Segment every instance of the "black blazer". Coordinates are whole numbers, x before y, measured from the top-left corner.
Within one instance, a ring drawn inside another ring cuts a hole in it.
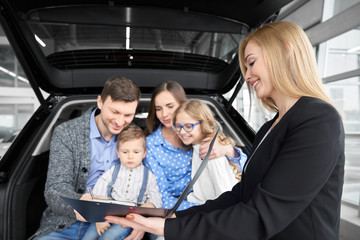
[[[255,137],[252,153],[245,166],[242,179],[232,190],[223,194],[217,200],[207,201],[204,205],[177,212],[177,219],[167,219],[165,223],[165,240],[189,239],[220,240],[242,239],[247,240],[255,239],[292,240],[339,240],[340,209],[344,170],[344,132],[341,118],[335,108],[322,100],[308,97],[301,97],[270,132],[260,145],[261,140],[277,117],[264,124]]]

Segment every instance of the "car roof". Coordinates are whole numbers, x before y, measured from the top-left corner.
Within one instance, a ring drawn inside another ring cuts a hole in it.
[[[238,0],[219,1],[209,0],[178,1],[160,0],[154,0],[150,1],[146,0],[122,0],[114,1],[94,0],[90,1],[78,0],[34,0],[30,1],[14,0],[10,0],[11,4],[16,12],[21,12],[26,13],[35,9],[40,9],[61,7],[84,6],[108,6],[151,7],[164,8],[190,12],[196,12],[225,18],[244,23],[253,28],[266,21],[266,19],[270,17],[291,1],[277,0],[261,0],[263,1],[245,0],[240,1]]]
[[[61,94],[98,93],[107,79],[114,76],[120,75],[128,77],[136,82],[143,92],[150,92],[156,84],[166,80],[178,81],[189,93],[221,93],[229,91],[239,79],[240,74],[236,54],[237,50],[233,46],[230,59],[225,60],[199,54],[191,54],[187,52],[159,51],[139,49],[104,48],[98,49],[68,49],[49,53],[42,49],[36,40],[46,34],[52,37],[59,34],[59,28],[68,31],[76,31],[75,34],[78,38],[82,30],[87,33],[95,30],[100,32],[90,36],[98,36],[92,41],[104,41],[104,35],[111,33],[112,29],[119,26],[137,28],[142,35],[150,36],[148,29],[157,28],[167,37],[175,33],[170,31],[174,29],[179,34],[194,35],[205,32],[213,35],[217,34],[238,41],[254,28],[259,27],[262,23],[274,20],[279,10],[292,0],[270,0],[254,1],[250,0],[212,1],[201,0],[193,1],[168,1],[156,0],[150,1],[124,0],[118,1],[50,0],[34,0],[30,1],[14,0],[4,0],[3,5],[3,16],[1,20],[10,42],[17,49],[16,54],[32,87],[41,89],[52,94]],[[97,27],[108,29],[103,35]],[[67,44],[71,44],[73,39],[64,38]],[[113,65],[109,65],[109,55]],[[75,39],[79,45],[80,39]],[[55,47],[58,51],[62,47]]]

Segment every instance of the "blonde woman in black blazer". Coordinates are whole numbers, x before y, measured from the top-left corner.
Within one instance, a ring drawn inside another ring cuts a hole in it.
[[[344,132],[341,117],[324,90],[317,69],[314,53],[308,38],[301,28],[291,22],[278,22],[266,25],[247,36],[240,44],[239,53],[240,66],[245,79],[265,107],[277,114],[272,120],[264,124],[256,135],[251,155],[244,168],[242,179],[231,191],[223,194],[217,199],[207,202],[203,205],[178,212],[171,219],[153,218],[146,218],[132,213],[125,218],[106,217],[111,221],[165,236],[165,240],[192,239],[220,240],[240,239],[249,240],[253,239],[294,240],[339,240],[340,208],[344,170]]]

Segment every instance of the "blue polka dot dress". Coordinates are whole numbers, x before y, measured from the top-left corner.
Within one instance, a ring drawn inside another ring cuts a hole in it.
[[[144,160],[144,164],[153,172],[156,177],[159,188],[162,195],[163,208],[170,208],[175,204],[178,199],[177,198],[184,190],[191,179],[191,169],[192,149],[185,151],[179,148],[177,149],[171,144],[163,138],[161,131],[161,124],[153,133],[146,138],[147,148],[147,154]],[[197,204],[186,201],[183,201],[178,210],[183,210],[188,208]]]

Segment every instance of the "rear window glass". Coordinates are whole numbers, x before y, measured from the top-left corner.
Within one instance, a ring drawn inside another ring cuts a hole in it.
[[[225,69],[230,62],[236,57],[239,43],[243,36],[243,34],[175,30],[169,29],[155,29],[135,27],[111,26],[90,25],[78,24],[67,24],[34,22],[29,25],[37,41],[44,54],[54,66],[63,69],[82,68],[91,66],[94,67],[108,67],[161,68],[180,69],[215,72],[219,72]]]

